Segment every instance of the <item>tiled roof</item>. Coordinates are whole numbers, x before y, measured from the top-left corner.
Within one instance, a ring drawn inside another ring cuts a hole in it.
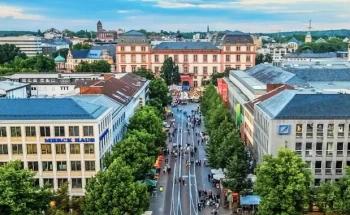
[[[0,119],[3,120],[59,120],[82,119],[96,119],[108,109],[102,106],[84,102],[80,101],[76,101],[70,98],[45,98],[35,99],[0,99]]]
[[[285,68],[285,70],[294,74],[299,78],[309,82],[313,82],[318,81],[318,82],[323,81],[325,82],[330,81],[350,81],[350,68],[337,69],[333,68]]]
[[[130,31],[123,33],[122,36],[143,36],[143,37],[146,35],[138,31],[134,30],[130,30]]]
[[[224,37],[222,39],[222,43],[225,44],[254,44],[253,38],[248,34],[241,33],[229,32],[231,33],[226,33]]]
[[[274,96],[258,104],[256,104],[274,119],[350,119],[350,94],[315,94],[305,93],[294,90],[285,90]]]
[[[209,42],[162,42],[154,47],[154,50],[218,50],[220,49],[213,44]]]

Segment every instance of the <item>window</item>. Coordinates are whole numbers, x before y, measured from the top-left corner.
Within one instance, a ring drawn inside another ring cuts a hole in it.
[[[44,178],[43,180],[44,186],[51,188],[54,188],[54,183],[52,178]]]
[[[343,156],[343,149],[344,151],[343,147],[343,145],[344,147],[343,142],[338,142],[337,145],[337,156]]]
[[[308,157],[312,156],[312,142],[307,142],[306,145],[305,156],[309,156]]]
[[[83,136],[93,136],[94,135],[93,132],[93,126],[83,126]]]
[[[34,171],[38,171],[38,162],[36,161],[28,161],[28,169]]]
[[[23,154],[23,151],[22,144],[12,144],[12,154],[19,154],[17,155]]]
[[[251,62],[251,56],[249,55],[247,56],[246,57],[246,62]]]
[[[186,65],[184,68],[183,66],[184,73],[188,73],[188,67]]]
[[[146,51],[146,47],[144,46],[142,46],[141,49],[142,52],[145,52]]]
[[[56,150],[56,154],[66,154],[66,145],[64,144],[56,144],[55,146]]]
[[[81,171],[81,161],[71,161],[71,171]]]
[[[207,75],[208,73],[208,69],[205,65],[203,68],[203,75]]]
[[[247,51],[251,51],[251,46],[247,46]]]
[[[146,55],[142,54],[144,55],[141,55],[141,60],[142,62],[146,62]]]
[[[21,137],[21,128],[19,127],[10,127],[11,133],[11,137]]]
[[[82,188],[82,179],[80,178],[72,178],[72,186],[73,190],[75,188]]]
[[[336,173],[337,175],[341,175],[342,174],[342,170],[343,162],[341,161],[336,161]]]
[[[6,127],[0,127],[0,137],[7,137]]]
[[[326,161],[325,174],[327,175],[331,175],[332,173],[332,161]]]
[[[6,144],[0,144],[0,154],[8,154],[8,145]]]
[[[217,67],[215,65],[213,68],[213,73],[217,73]]]
[[[126,59],[124,54],[122,55],[121,56],[121,62],[124,63],[127,61],[124,59]]]
[[[321,171],[322,161],[315,161],[315,174],[317,175],[321,174]]]
[[[123,46],[120,47],[121,51],[125,51],[125,47]]]
[[[65,178],[58,178],[57,180],[58,188],[61,188],[63,185],[68,184],[68,180]]]
[[[309,124],[307,124],[306,137],[308,138],[312,138],[313,136],[313,124],[311,123]]]
[[[42,167],[43,171],[53,171],[53,168],[52,161],[43,161],[42,163]]]
[[[131,51],[135,51],[135,46],[131,46]]]
[[[27,154],[37,154],[37,145],[35,144],[29,144],[25,145],[27,146]]]
[[[94,154],[94,144],[84,144],[84,153],[87,154]]]
[[[230,55],[226,55],[225,58],[226,62],[230,62]]]
[[[67,171],[67,162],[65,161],[57,161],[57,171]]]
[[[315,179],[314,180],[314,186],[317,186],[315,187],[320,186],[321,180],[322,179],[317,178]]]
[[[134,54],[132,55],[131,56],[131,62],[134,63],[136,62],[136,55]]]
[[[343,138],[344,136],[344,132],[345,124],[339,124],[338,127],[338,138]]]
[[[88,171],[95,171],[95,161],[85,161],[85,170]]]
[[[240,51],[241,49],[240,45],[239,47],[238,45],[236,48],[237,51]]]
[[[168,59],[170,57],[168,55],[164,55],[164,60]]]
[[[159,62],[159,56],[158,55],[154,55],[154,60],[155,62]]]
[[[323,153],[323,150],[322,152],[323,149],[322,150],[323,145],[323,143],[321,142],[317,142],[316,145],[316,155],[321,157]]]
[[[328,124],[327,129],[327,137],[329,138],[333,138],[334,136],[334,124]]]
[[[69,136],[79,136],[79,126],[69,126]]]
[[[51,154],[52,152],[51,148],[51,144],[41,144],[41,153],[44,154]]]
[[[193,69],[194,74],[198,74],[198,67],[196,66],[194,66]]]
[[[121,70],[124,74],[126,71],[126,66],[121,66]]]
[[[295,150],[297,154],[301,155],[302,151],[302,143],[301,142],[297,142],[295,145]]]
[[[177,64],[178,60],[178,55],[174,55],[174,62],[176,62]]]
[[[35,137],[36,135],[36,128],[33,126],[29,126],[31,127],[25,127],[26,135],[28,137]]]
[[[317,137],[321,137],[322,139],[323,135],[323,124],[317,124]]]
[[[198,61],[198,56],[197,55],[193,55],[193,61],[196,62]]]
[[[65,136],[65,131],[64,126],[55,126],[54,129],[56,138],[58,135],[60,137]]]
[[[203,55],[203,62],[207,62],[208,60],[208,56],[207,55]]]
[[[40,128],[40,136],[45,137],[51,136],[50,135],[50,127],[48,126],[44,126],[46,127],[43,126],[41,127]]]
[[[213,62],[217,62],[217,55],[213,55]]]
[[[225,47],[226,51],[230,51],[231,49],[231,47],[229,46],[227,46]]]
[[[73,154],[80,154],[80,145],[78,144],[70,144],[70,153]]]
[[[326,149],[326,155],[331,157],[333,154],[333,142],[327,142]]]
[[[236,62],[240,62],[240,55],[236,55]]]
[[[302,132],[303,128],[302,130],[302,124],[297,124],[296,127],[296,137],[298,138],[302,138]]]
[[[184,55],[184,62],[188,62],[188,55]]]

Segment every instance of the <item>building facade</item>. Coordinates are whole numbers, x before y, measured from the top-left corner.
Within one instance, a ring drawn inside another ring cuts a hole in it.
[[[112,42],[116,40],[118,35],[119,34],[115,31],[108,31],[104,29],[103,28],[101,21],[98,21],[97,25],[97,29],[96,36],[97,40],[99,40],[105,42]]]
[[[83,62],[89,63],[93,63],[102,60],[108,62],[111,66],[112,73],[115,69],[114,64],[114,60],[113,56],[109,53],[107,47],[106,49],[96,50],[97,49],[83,50],[69,50],[67,57],[65,66],[65,70],[70,71],[74,71],[76,66]]]
[[[35,172],[36,183],[42,186],[45,184],[55,189],[61,187],[64,183],[68,182],[69,186],[69,193],[74,196],[84,195],[84,188],[88,180],[96,174],[101,168],[101,160],[104,148],[111,145],[112,137],[111,133],[112,127],[112,113],[111,109],[100,105],[79,101],[69,98],[63,99],[0,99],[0,105],[2,112],[0,126],[0,162],[3,163],[13,160],[20,160],[25,168],[29,169]]]
[[[22,83],[11,81],[5,80],[7,81],[0,81],[0,97],[5,98],[26,98],[30,97],[30,84],[26,83]]]
[[[42,54],[42,49],[41,45],[42,39],[41,37],[24,35],[26,36],[14,36],[4,37],[0,37],[0,45],[8,44],[12,44],[19,48],[21,52],[25,53],[28,57],[34,56],[38,54]]]

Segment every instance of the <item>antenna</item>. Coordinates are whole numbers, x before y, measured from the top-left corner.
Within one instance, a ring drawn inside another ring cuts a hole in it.
[[[309,23],[308,30],[311,31],[312,27],[312,20],[310,18]]]

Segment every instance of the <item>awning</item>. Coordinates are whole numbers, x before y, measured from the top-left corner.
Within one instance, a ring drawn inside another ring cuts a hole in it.
[[[157,186],[157,181],[155,180],[150,179],[146,179],[145,178],[144,183],[148,185],[148,186],[155,187]]]
[[[259,205],[260,201],[261,200],[259,196],[255,195],[248,195],[246,196],[240,196],[240,205],[243,205],[241,206],[246,205],[246,206],[253,205]]]
[[[226,176],[222,173],[218,173],[220,174],[215,174],[213,175],[213,179],[218,180],[224,179],[225,177]]]

